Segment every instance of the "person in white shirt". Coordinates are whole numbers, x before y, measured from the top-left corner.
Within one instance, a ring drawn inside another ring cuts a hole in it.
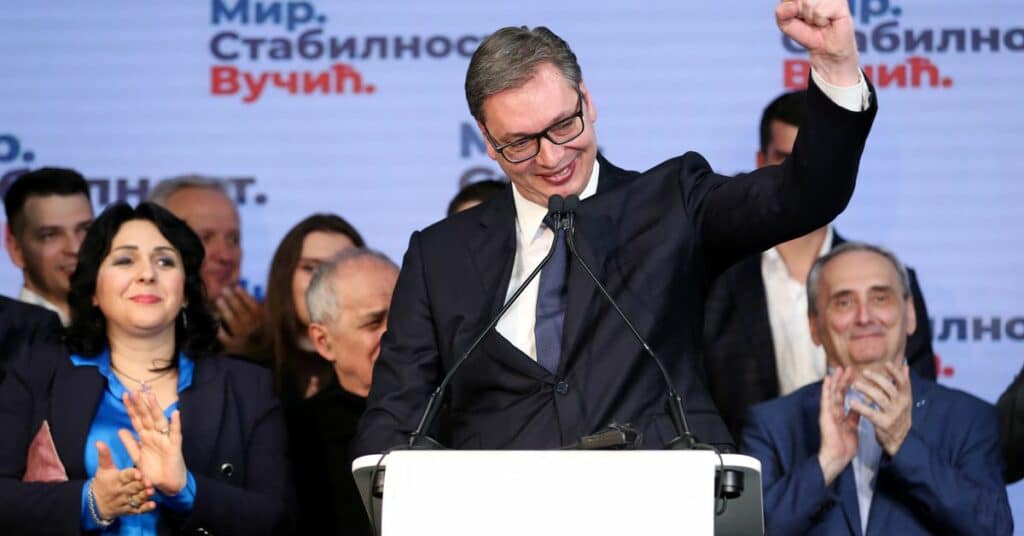
[[[4,197],[7,222],[5,229],[5,245],[11,260],[23,272],[23,285],[18,296],[18,300],[46,308],[57,314],[64,325],[69,324],[69,308],[67,302],[71,276],[77,265],[78,251],[93,217],[88,184],[81,174],[72,169],[45,167],[23,174],[11,184]]]

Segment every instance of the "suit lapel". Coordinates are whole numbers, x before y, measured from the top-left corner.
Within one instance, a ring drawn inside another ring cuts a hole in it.
[[[599,173],[596,195],[582,202],[576,216],[575,244],[578,252],[602,284],[606,284],[606,272],[608,255],[614,245],[615,227],[611,216],[596,209],[594,199],[627,183],[638,174],[617,167],[598,153]],[[582,330],[594,316],[599,307],[595,307],[593,301],[600,291],[576,259],[570,258],[567,305],[562,344],[562,359],[559,365],[559,376],[563,375],[569,362],[576,359],[584,340]]]
[[[600,167],[599,172],[598,186],[596,190],[597,194],[602,194],[625,184],[629,182],[640,174],[634,171],[629,171],[619,168],[604,158],[602,154],[598,153],[597,158]]]
[[[835,484],[840,498],[839,500],[842,510],[850,529],[850,533],[858,536],[862,535],[855,476],[851,462],[838,477]]]
[[[569,272],[567,305],[562,344],[562,359],[559,365],[559,372],[564,371],[567,363],[573,359],[583,343],[582,329],[600,308],[592,302],[600,292],[594,282],[576,259],[572,258]],[[614,226],[610,217],[606,215],[594,215],[582,206],[577,212],[576,220],[575,245],[580,256],[591,269],[598,280],[605,284],[606,266],[614,235]]]
[[[476,271],[479,275],[484,303],[488,305],[482,317],[490,318],[499,310],[504,303],[516,251],[515,234],[515,212],[511,188],[507,188],[500,196],[494,199],[489,210],[483,211],[478,220],[479,224],[475,234],[469,238],[468,245]]]
[[[70,479],[81,478],[86,475],[85,462],[85,446],[87,437],[106,386],[106,380],[94,366],[68,366],[61,368],[56,372],[52,386],[51,397],[51,405],[48,417],[55,446]]]
[[[196,360],[192,385],[180,393],[179,400],[183,440],[183,454],[186,461],[195,470],[202,471],[206,468],[210,468],[210,462],[215,453],[215,443],[210,439],[221,437],[220,424],[229,421],[222,418],[225,407],[225,398],[230,390],[229,378],[223,378],[224,372],[216,361],[219,357],[210,355]]]
[[[471,324],[472,336],[497,314],[506,301],[516,248],[516,215],[511,187],[490,202],[491,206],[479,216],[477,227],[466,243],[481,286],[482,306],[478,324]],[[540,379],[551,376],[546,370],[506,339],[494,328],[483,340],[481,349],[486,351],[498,361],[528,376]]]

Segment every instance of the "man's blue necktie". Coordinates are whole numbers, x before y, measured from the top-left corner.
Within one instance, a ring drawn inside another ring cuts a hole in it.
[[[540,274],[536,313],[535,337],[538,363],[553,374],[556,373],[561,356],[561,347],[564,321],[567,301],[567,281],[568,259],[565,241],[565,230],[557,229],[549,215],[543,222],[554,231],[554,250],[551,258]]]

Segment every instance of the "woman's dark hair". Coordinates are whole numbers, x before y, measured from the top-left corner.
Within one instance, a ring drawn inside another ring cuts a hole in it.
[[[177,366],[177,352],[184,352],[191,357],[197,357],[202,353],[210,350],[216,338],[217,324],[206,307],[205,293],[200,271],[204,255],[204,249],[201,240],[184,222],[165,209],[153,203],[143,202],[134,208],[123,201],[111,205],[91,224],[79,250],[77,267],[70,280],[69,303],[71,322],[66,331],[65,340],[72,353],[90,357],[98,355],[108,346],[105,317],[93,303],[100,267],[108,255],[115,235],[126,222],[134,220],[150,221],[180,254],[185,275],[184,290],[184,315],[178,314],[175,324],[175,354],[169,367]]]
[[[286,382],[292,380],[289,376],[295,373],[296,368],[309,368],[290,361],[306,354],[300,347],[298,342],[307,329],[300,322],[296,314],[296,305],[293,298],[293,275],[300,261],[303,244],[307,236],[314,232],[336,233],[348,237],[356,247],[365,247],[365,241],[356,229],[344,219],[334,214],[314,214],[302,220],[288,231],[275,251],[270,265],[266,295],[269,344],[273,356],[276,387],[279,393],[287,389]],[[316,364],[326,363],[321,359],[317,358]]]

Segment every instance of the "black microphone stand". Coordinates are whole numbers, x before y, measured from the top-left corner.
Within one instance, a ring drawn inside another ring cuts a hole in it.
[[[632,333],[643,349],[654,361],[662,375],[667,388],[668,398],[668,410],[677,436],[667,444],[667,449],[691,450],[697,446],[698,440],[691,434],[686,420],[681,397],[677,392],[663,363],[605,287],[578,252],[575,243],[575,211],[579,204],[579,198],[574,195],[568,197],[565,202],[562,223],[568,248],[571,253],[592,280]]]

